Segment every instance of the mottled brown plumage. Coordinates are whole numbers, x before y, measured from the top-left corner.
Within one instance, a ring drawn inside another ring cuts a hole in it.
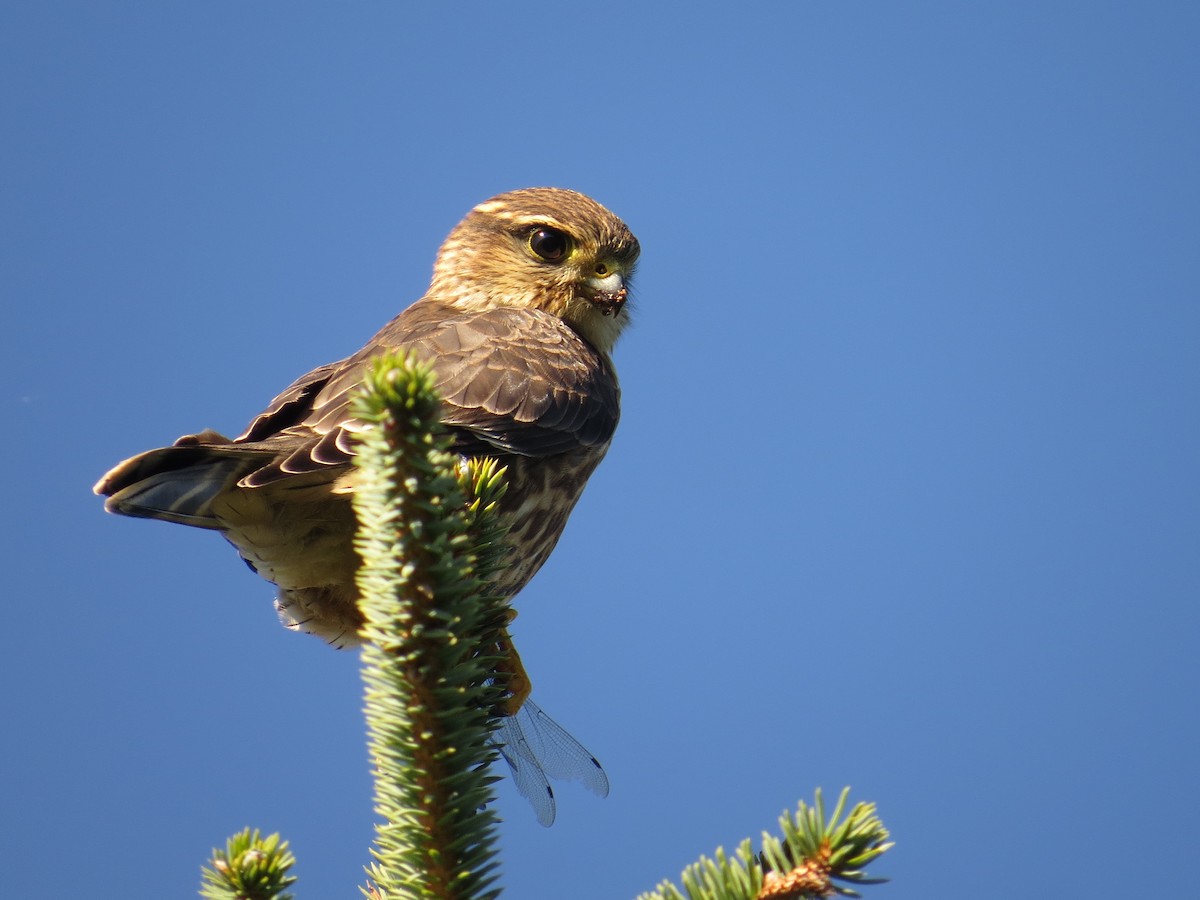
[[[624,304],[639,250],[637,240],[620,220],[589,197],[570,191],[543,188],[511,192],[480,204],[451,232],[439,252],[428,292],[389,323],[352,357],[314,369],[291,384],[233,440],[208,429],[119,463],[94,486],[112,513],[177,522],[222,533],[254,570],[279,587],[275,605],[286,627],[315,634],[339,648],[357,644],[361,622],[355,576],[359,561],[353,547],[354,435],[362,428],[349,411],[371,359],[388,350],[411,348],[432,365],[456,451],[465,456],[494,456],[508,467],[508,489],[501,508],[509,518],[513,555],[497,587],[509,597],[519,592],[547,559],[587,481],[607,450],[619,417],[619,387],[609,354],[628,317]],[[546,777],[578,779],[599,795],[607,793],[607,780],[595,759],[530,701],[519,658],[510,647],[506,670],[526,687],[511,704],[496,739],[522,793],[530,798],[543,824],[554,821],[554,799]]]
[[[411,348],[432,364],[458,453],[499,457],[508,467],[509,488],[502,506],[511,519],[510,541],[516,552],[499,588],[510,596],[522,588],[548,558],[588,478],[607,451],[619,414],[619,388],[609,353],[628,316],[623,304],[638,252],[637,241],[622,222],[590,198],[562,189],[531,189],[502,195],[477,206],[452,232],[439,252],[429,292],[379,331],[359,353],[299,377],[232,441],[211,430],[180,438],[173,446],[149,451],[118,464],[96,486],[110,512],[177,522],[220,531],[258,573],[278,586],[277,608],[284,623],[343,647],[355,643],[360,622],[354,576],[358,561],[352,545],[354,519],[348,496],[354,489],[354,434],[360,427],[348,409],[370,360],[385,350]]]

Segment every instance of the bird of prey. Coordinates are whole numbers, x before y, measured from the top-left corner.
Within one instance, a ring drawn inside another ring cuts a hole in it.
[[[355,519],[350,500],[355,484],[355,435],[361,428],[349,406],[373,358],[392,349],[414,351],[431,365],[455,451],[464,457],[491,456],[507,466],[508,489],[501,503],[514,553],[495,587],[510,598],[526,585],[551,553],[587,481],[607,451],[619,416],[619,387],[610,352],[628,320],[627,297],[640,245],[622,220],[591,198],[566,189],[534,188],[502,194],[476,206],[452,231],[439,250],[427,293],[388,323],[357,353],[304,374],[281,393],[233,440],[208,429],[120,462],[94,486],[109,512],[174,522],[221,532],[253,570],[278,587],[276,607],[284,626],[317,635],[338,648],[356,645],[361,622],[355,576],[359,561],[353,546]],[[527,708],[502,722],[502,751],[544,823],[554,818],[553,797],[545,777],[576,777],[603,795],[608,783],[594,758],[522,696]]]

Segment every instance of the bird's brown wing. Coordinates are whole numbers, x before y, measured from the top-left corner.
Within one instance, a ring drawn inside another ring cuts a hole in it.
[[[560,320],[540,311],[514,307],[464,312],[429,299],[414,304],[385,327],[357,355],[303,376],[273,401],[235,442],[256,449],[276,449],[271,462],[242,477],[240,485],[251,488],[289,477],[347,463],[354,454],[353,434],[363,427],[352,417],[350,405],[371,360],[386,350],[412,349],[432,366],[445,409],[444,419],[455,435],[455,449],[464,453],[544,457],[583,447],[601,447],[610,440],[619,416],[619,388],[610,362]]]
[[[257,442],[271,437],[294,425],[301,423],[311,412],[314,399],[327,385],[331,377],[347,364],[350,360],[342,360],[321,366],[300,377],[271,401],[267,408],[257,416],[234,441],[241,443]]]
[[[502,453],[541,458],[583,447],[595,448],[609,443],[619,417],[619,389],[611,364],[558,318],[540,311],[510,308],[457,316],[440,316],[409,331],[406,342],[433,364],[437,388],[446,406],[444,421],[453,428],[465,452]]]

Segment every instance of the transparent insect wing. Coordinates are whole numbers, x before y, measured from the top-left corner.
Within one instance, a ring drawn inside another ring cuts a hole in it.
[[[516,715],[502,719],[494,738],[500,752],[512,771],[514,781],[520,793],[530,801],[541,824],[548,826],[553,823],[556,811],[554,795],[548,779],[578,781],[599,797],[608,796],[609,780],[596,758],[531,700],[527,699]]]
[[[533,807],[539,823],[547,827],[553,824],[556,814],[556,805],[552,790],[546,776],[526,744],[516,716],[503,718],[493,738],[499,751],[511,770],[514,783],[520,794],[528,800]]]

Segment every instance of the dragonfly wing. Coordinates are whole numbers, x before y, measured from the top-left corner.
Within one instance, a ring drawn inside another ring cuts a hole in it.
[[[609,782],[598,760],[574,738],[530,699],[526,700],[516,714],[502,719],[493,738],[499,751],[511,769],[518,791],[530,801],[541,824],[548,826],[553,823],[556,811],[554,795],[548,779],[578,781],[595,794],[603,798],[609,793]]]

